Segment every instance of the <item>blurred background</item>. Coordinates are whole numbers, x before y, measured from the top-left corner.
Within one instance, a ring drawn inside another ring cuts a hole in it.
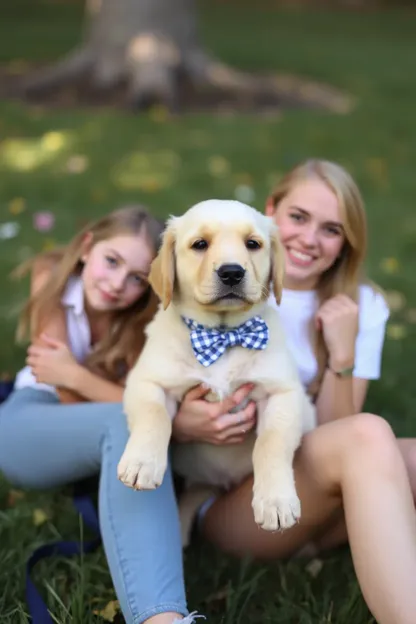
[[[416,2],[364,0],[303,1],[247,0],[2,0],[0,11],[0,362],[1,378],[11,377],[24,362],[24,351],[13,343],[17,311],[27,292],[27,284],[15,284],[8,276],[14,266],[34,253],[66,241],[87,221],[128,202],[142,202],[160,216],[181,213],[197,201],[213,197],[240,199],[263,211],[265,197],[282,174],[301,160],[312,156],[335,160],[347,167],[360,185],[368,212],[370,243],[367,266],[370,276],[385,290],[392,310],[384,352],[382,380],[372,384],[367,409],[386,416],[399,435],[416,435],[415,363],[416,359],[416,174]],[[303,623],[365,624],[373,621],[363,602],[354,576],[348,548],[317,561],[264,565],[236,561],[212,551],[205,543],[196,542],[185,556],[190,605],[208,615],[212,624]],[[2,624],[26,623],[23,566],[33,547],[61,536],[79,538],[80,525],[66,492],[32,494],[11,488],[0,479],[0,614]],[[36,576],[57,623],[122,622],[103,554],[100,550],[83,560],[51,560],[36,567]]]

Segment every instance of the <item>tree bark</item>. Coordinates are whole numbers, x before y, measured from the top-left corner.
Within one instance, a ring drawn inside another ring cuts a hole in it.
[[[336,90],[291,76],[250,74],[238,71],[210,56],[200,44],[197,23],[196,0],[86,0],[86,19],[82,43],[66,57],[51,66],[25,77],[20,84],[20,92],[27,96],[78,83],[99,91],[113,88],[120,84],[127,85],[127,103],[137,108],[147,108],[156,103],[163,104],[172,111],[180,109],[188,86],[203,100],[209,91],[216,91],[223,95],[218,100],[230,101],[229,96],[232,92],[234,104],[256,109],[259,101],[273,109],[280,107],[307,107],[326,108],[340,113],[349,112],[353,105],[351,99]]]
[[[88,76],[93,86],[99,88],[110,88],[123,81],[127,81],[129,102],[138,106],[146,106],[158,100],[172,108],[176,106],[180,76],[185,76],[195,83],[206,81],[209,73],[210,60],[199,44],[195,0],[87,0],[86,11],[86,25],[84,41],[78,48],[56,64],[37,73],[26,80],[23,86],[26,93],[49,89],[77,81]]]

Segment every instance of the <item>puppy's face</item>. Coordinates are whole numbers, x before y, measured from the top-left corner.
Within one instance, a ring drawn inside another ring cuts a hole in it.
[[[165,232],[163,245],[151,269],[150,282],[166,308],[172,298],[176,301],[197,304],[205,309],[220,312],[246,310],[268,298],[271,281],[276,297],[280,301],[284,267],[281,247],[276,228],[272,220],[250,207],[235,201],[210,200],[196,205],[180,217],[171,219]]]

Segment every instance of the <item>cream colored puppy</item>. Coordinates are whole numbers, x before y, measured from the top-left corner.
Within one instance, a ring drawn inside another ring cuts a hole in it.
[[[294,453],[300,442],[302,432],[315,426],[315,412],[299,380],[296,367],[288,351],[278,312],[267,303],[271,284],[276,298],[280,302],[284,269],[284,261],[276,227],[273,221],[253,208],[236,201],[210,200],[195,205],[183,215],[169,220],[160,252],[151,267],[150,283],[163,302],[147,330],[147,341],[140,357],[128,376],[124,398],[124,407],[131,433],[117,472],[123,483],[137,489],[152,489],[159,486],[164,477],[172,428],[171,423],[179,403],[190,388],[203,382],[212,390],[210,400],[222,400],[247,381],[256,384],[251,397],[257,404],[257,432],[240,445],[179,444],[175,446],[174,467],[191,482],[229,487],[254,471],[253,506],[255,521],[266,530],[284,529],[293,525],[300,516],[300,502],[296,492],[292,465]],[[208,351],[204,351],[204,335],[213,343]]]

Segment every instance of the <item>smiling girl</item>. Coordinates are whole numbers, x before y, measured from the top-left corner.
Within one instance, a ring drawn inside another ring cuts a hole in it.
[[[388,423],[377,415],[362,413],[370,379],[378,379],[388,310],[383,297],[364,277],[363,264],[366,252],[366,218],[360,194],[351,176],[340,165],[323,161],[307,161],[288,174],[267,201],[266,212],[278,224],[285,255],[286,273],[279,313],[303,383],[316,402],[319,427],[305,436],[294,462],[296,486],[301,503],[301,518],[297,525],[283,532],[269,533],[258,528],[254,521],[251,504],[253,484],[252,478],[219,498],[207,501],[200,510],[200,527],[207,537],[227,552],[266,559],[283,558],[349,541],[356,573],[366,602],[379,624],[411,624],[415,621],[416,599],[413,580],[416,574],[416,518],[409,478],[416,495],[416,480],[411,460],[416,450],[415,440],[396,440]],[[222,413],[214,418],[211,406],[203,401],[203,388],[188,393],[172,425],[178,440],[197,439],[218,435],[216,443],[227,442],[227,428],[240,422],[242,437],[252,428],[255,407],[251,402],[243,413],[228,416],[232,401],[225,402]]]
[[[153,492],[134,492],[118,481],[116,468],[128,438],[127,427],[121,404],[126,374],[139,354],[144,342],[144,328],[155,312],[157,301],[147,281],[151,262],[156,254],[163,225],[139,206],[130,206],[114,212],[87,226],[62,250],[42,254],[22,269],[32,269],[31,295],[22,314],[19,330],[21,337],[31,330],[27,366],[18,373],[14,391],[0,409],[0,468],[12,483],[25,488],[46,488],[64,485],[99,474],[99,518],[104,547],[117,596],[127,623],[165,624],[180,621],[191,623],[195,618],[187,612],[183,579],[181,544],[177,511],[170,471],[166,475],[161,487]]]

